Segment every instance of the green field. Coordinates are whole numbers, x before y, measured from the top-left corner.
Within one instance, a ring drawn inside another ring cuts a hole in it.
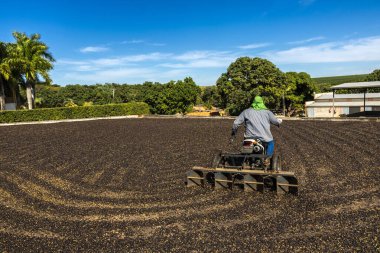
[[[369,74],[360,74],[358,75],[354,75],[338,76],[324,77],[312,78],[312,79],[321,92],[329,91],[327,89],[334,85],[338,85],[343,83],[358,82],[365,81],[365,80],[368,75]]]

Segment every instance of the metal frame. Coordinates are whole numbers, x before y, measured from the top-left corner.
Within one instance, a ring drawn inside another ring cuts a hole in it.
[[[271,156],[264,154],[247,154],[235,153],[237,154],[233,153],[223,153],[219,156],[224,157],[232,157],[237,158],[241,157],[242,159],[242,157],[253,158],[270,158]]]
[[[253,170],[240,170],[224,168],[207,168],[195,166],[192,170],[187,172],[187,187],[198,186],[204,187],[209,183],[215,190],[222,189],[232,189],[237,187],[248,192],[262,192],[272,190],[279,194],[283,194],[290,193],[288,194],[298,195],[298,181],[294,175],[294,172],[284,171],[275,171]],[[214,182],[207,182],[207,176],[210,172],[214,174]],[[269,179],[273,184],[269,190],[264,181]],[[240,176],[242,180],[235,181],[236,176]]]
[[[219,162],[223,159],[229,159],[229,160],[233,159],[237,159],[242,158],[243,160],[244,161],[240,161],[239,165],[233,164],[226,165],[222,166],[225,168],[240,169],[245,169],[247,168],[244,164],[248,158],[256,158],[261,160],[262,162],[265,158],[269,158],[273,157],[265,154],[251,154],[233,153],[221,153]],[[218,162],[218,166],[216,166],[216,167],[220,166]]]

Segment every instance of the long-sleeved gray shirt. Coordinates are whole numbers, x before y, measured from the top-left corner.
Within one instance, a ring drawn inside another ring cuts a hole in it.
[[[274,115],[271,111],[267,110],[255,110],[252,108],[248,108],[241,113],[236,119],[233,124],[232,131],[236,132],[239,126],[244,123],[245,125],[245,132],[244,136],[247,138],[257,138],[264,142],[268,142],[274,140],[270,130],[270,124],[279,125],[280,123],[278,119]]]

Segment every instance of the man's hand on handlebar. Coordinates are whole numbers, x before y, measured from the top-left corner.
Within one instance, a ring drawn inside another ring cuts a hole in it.
[[[281,124],[283,120],[282,119],[278,119],[279,124],[276,126],[280,127],[280,123]]]

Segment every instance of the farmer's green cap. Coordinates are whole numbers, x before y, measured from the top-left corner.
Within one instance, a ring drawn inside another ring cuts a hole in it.
[[[268,108],[264,105],[264,101],[262,97],[260,96],[255,96],[254,100],[252,104],[252,108],[256,110],[264,110]]]

